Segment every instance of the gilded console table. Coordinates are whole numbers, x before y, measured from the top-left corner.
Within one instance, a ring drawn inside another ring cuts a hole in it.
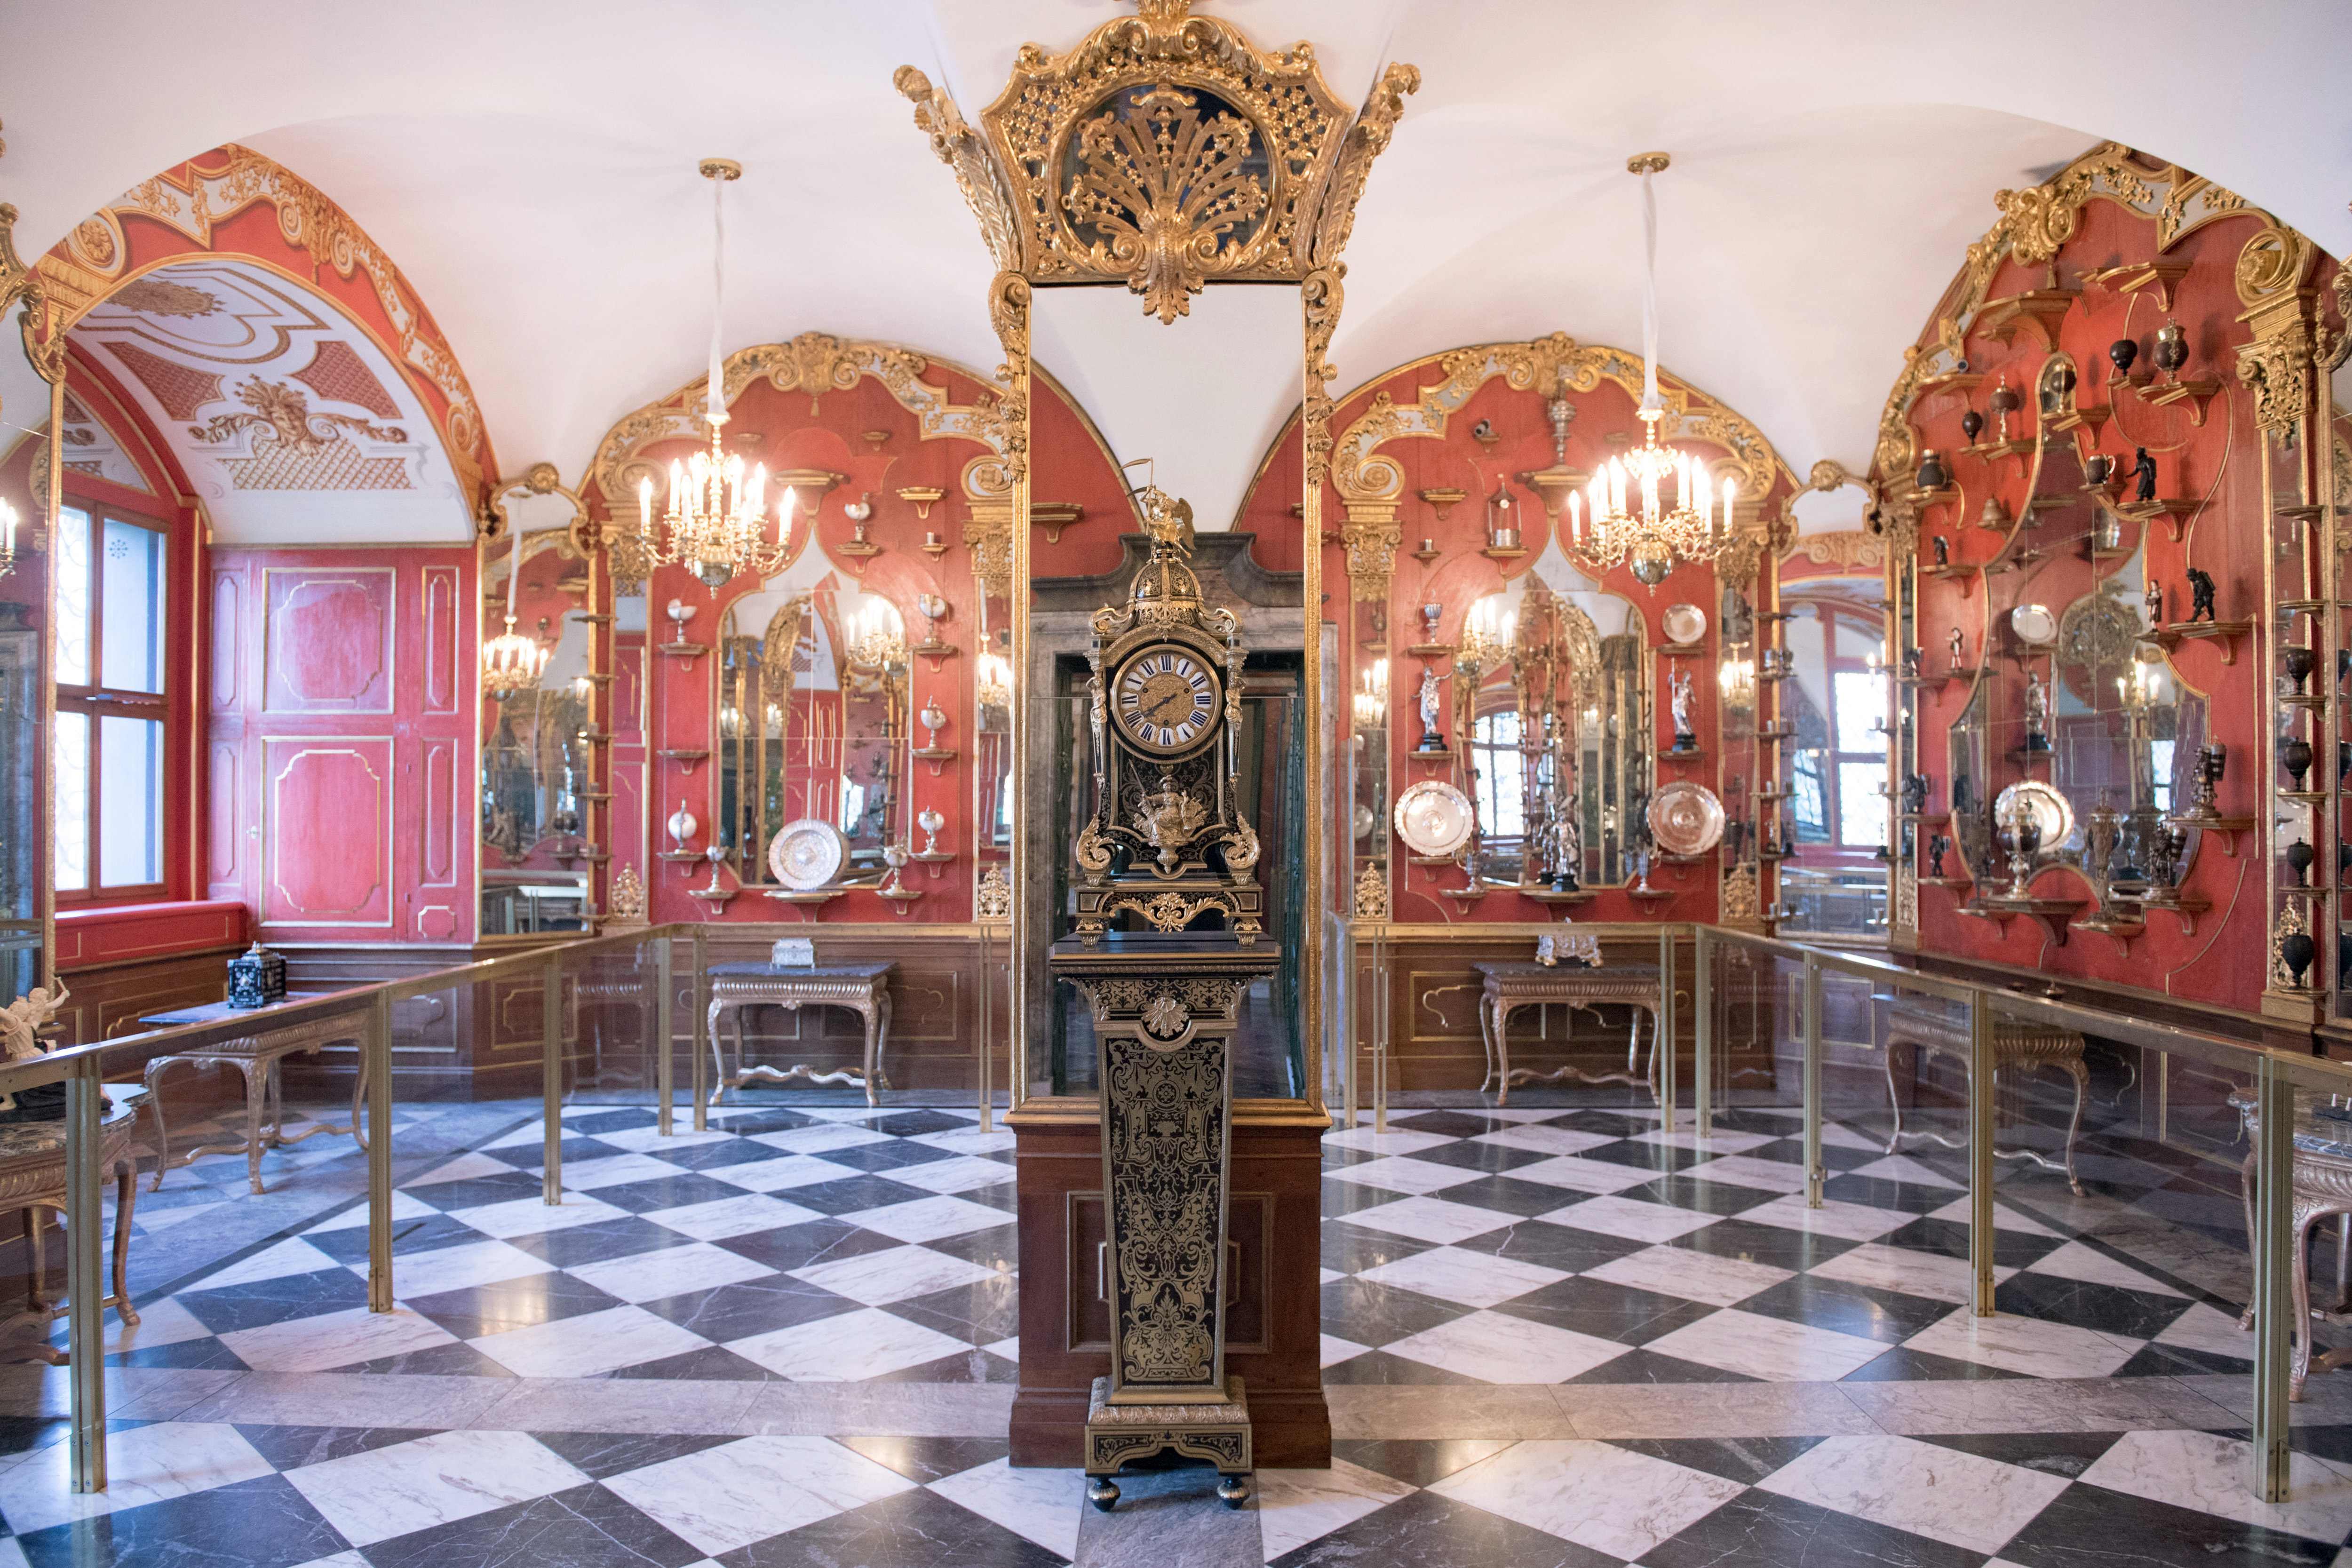
[[[149,1060],[143,1073],[154,1125],[156,1165],[150,1191],[159,1190],[165,1172],[207,1154],[247,1154],[250,1190],[257,1195],[265,1191],[258,1166],[265,1149],[290,1145],[320,1134],[350,1134],[364,1152],[362,1110],[365,1091],[363,1036],[367,1014],[361,1010],[272,1026],[267,1022],[276,1008],[237,1009],[217,1003],[143,1016],[141,1023],[156,1028],[215,1023],[227,1019],[252,1020],[252,1033]],[[245,1084],[246,1133],[242,1142],[198,1145],[174,1159],[172,1155],[160,1083],[169,1067],[183,1063],[200,1067],[227,1065],[238,1068]],[[339,1127],[324,1122],[289,1138],[283,1133],[282,1062],[287,1056],[317,1052],[326,1044],[348,1042],[360,1051],[361,1068],[353,1086],[352,1123]],[[289,995],[289,1004],[310,999]]]
[[[800,1079],[817,1085],[856,1085],[863,1088],[869,1106],[878,1105],[877,1089],[889,1087],[883,1058],[893,1011],[887,981],[896,963],[882,961],[797,967],[750,963],[713,965],[709,971],[708,1029],[716,1076],[709,1099],[713,1104],[725,1090],[752,1080],[784,1082]],[[765,1005],[796,1010],[808,1006],[835,1006],[859,1014],[864,1026],[863,1068],[824,1072],[802,1062],[782,1069],[763,1064],[744,1067],[743,1010]],[[723,1058],[721,1018],[732,1014],[735,1067],[730,1073]]]
[[[14,1209],[22,1212],[29,1259],[26,1308],[8,1320],[9,1325],[32,1321],[41,1332],[30,1353],[53,1365],[66,1364],[68,1355],[46,1342],[49,1325],[62,1310],[47,1299],[41,1211],[47,1208],[67,1215],[68,1165],[64,1120],[0,1122],[0,1211]],[[131,1144],[141,1105],[152,1098],[148,1090],[107,1086],[100,1126],[99,1171],[117,1176],[117,1207],[111,1260],[113,1292],[100,1302],[100,1310],[112,1306],[126,1329],[141,1321],[126,1289],[127,1260],[136,1189],[136,1167]]]
[[[1622,1084],[1650,1089],[1654,1102],[1659,1095],[1659,1020],[1663,1008],[1659,966],[1653,963],[1611,964],[1596,967],[1570,963],[1549,965],[1532,962],[1481,962],[1473,965],[1484,977],[1478,1016],[1486,1057],[1486,1073],[1479,1087],[1497,1086],[1497,1104],[1506,1105],[1512,1084],[1572,1080],[1586,1084]],[[1549,1072],[1511,1066],[1507,1028],[1511,1015],[1523,1007],[1557,1005],[1592,1012],[1599,1019],[1601,1006],[1619,1005],[1633,1010],[1624,1073],[1593,1073],[1568,1065]],[[1647,1012],[1652,1024],[1650,1061],[1646,1071],[1640,1065],[1641,1018]]]
[[[2324,1371],[2352,1363],[2352,1351],[2334,1351],[2314,1357],[2310,1323],[2310,1231],[2321,1220],[2352,1215],[2352,1123],[2315,1118],[2299,1094],[2293,1141],[2293,1186],[2290,1215],[2292,1270],[2289,1400],[2299,1403],[2314,1361]],[[2242,1194],[2248,1237],[2256,1235],[2256,1176],[2260,1128],[2258,1106],[2251,1090],[2231,1093],[2228,1103],[2239,1112],[2251,1151],[2242,1167]],[[2344,1248],[2352,1233],[2347,1230],[2338,1238],[2338,1309],[2345,1290]],[[2251,1294],[2239,1326],[2251,1331],[2253,1312]]]
[[[1996,1016],[1994,1042],[1994,1082],[2005,1068],[2049,1068],[2067,1074],[2074,1083],[2074,1102],[2059,1162],[2031,1149],[1994,1150],[1996,1158],[2021,1160],[2064,1174],[2076,1196],[2084,1192],[2075,1170],[2075,1151],[2087,1090],[2084,1038],[2080,1033]],[[1897,996],[1889,1003],[1885,1067],[1895,1127],[1885,1148],[1893,1154],[1906,1133],[1894,1068],[1896,1046],[1907,1043],[1915,1047],[1915,1073],[1930,1058],[1942,1057],[1958,1061],[1965,1073],[1970,1052],[1970,1027],[1965,1008],[1926,997]],[[1964,1148],[1966,1143],[1924,1129],[1909,1133],[1951,1148]]]

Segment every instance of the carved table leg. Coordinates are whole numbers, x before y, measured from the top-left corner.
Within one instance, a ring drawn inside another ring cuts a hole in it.
[[[720,1020],[727,1003],[715,997],[709,1005],[706,1026],[713,1062],[714,1079],[706,1104],[716,1105],[728,1086],[728,1079],[724,1062]],[[737,1026],[740,1037],[740,1009],[737,1014]]]
[[[358,1049],[358,1058],[353,1084],[350,1132],[361,1152],[365,1152],[367,1146],[366,1133],[363,1130],[363,1109],[368,1087],[367,1068],[368,1055],[365,1040],[353,1041]]]
[[[2062,1067],[2073,1078],[2074,1084],[2074,1102],[2063,1149],[2064,1170],[2072,1193],[2078,1197],[2084,1194],[2076,1171],[2076,1143],[2088,1089],[2088,1074],[2086,1066],[2080,1058],[2062,1061]]]
[[[238,1060],[237,1065],[245,1079],[246,1096],[246,1151],[247,1159],[249,1186],[256,1195],[265,1191],[259,1169],[263,1149],[262,1121],[268,1097],[268,1066],[257,1059],[247,1058]],[[257,1068],[261,1071],[261,1082],[256,1085]]]
[[[52,1306],[46,1295],[46,1247],[44,1236],[43,1210],[38,1205],[29,1205],[19,1212],[28,1250],[28,1263],[26,1303],[29,1310],[47,1312]]]
[[[2309,1244],[2311,1228],[2318,1215],[2298,1201],[2292,1221],[2292,1283],[2290,1332],[2292,1347],[2289,1373],[2289,1402],[2301,1402],[2313,1354],[2313,1337],[2309,1306]]]
[[[1507,1039],[1507,1024],[1512,1006],[1498,997],[1493,1003],[1495,1046],[1497,1068],[1498,1107],[1507,1107],[1510,1084],[1509,1056]]]
[[[875,1065],[881,1087],[886,1089],[892,1088],[887,1070],[887,1051],[889,1034],[894,1018],[894,1004],[887,989],[884,988],[877,992],[879,1016],[876,1044]]]
[[[137,1182],[135,1164],[126,1151],[117,1168],[117,1211],[112,1247],[112,1278],[115,1305],[119,1320],[125,1328],[136,1327],[141,1318],[134,1307],[127,1286],[127,1263]]]
[[[2251,1258],[2256,1244],[2257,1231],[2255,1178],[2254,1174],[2259,1156],[2258,1149],[2249,1152],[2241,1168],[2241,1191],[2248,1250]],[[2239,1326],[2242,1331],[2251,1331],[2253,1326],[2254,1303],[2251,1293],[2240,1318]]]
[[[1483,1094],[1496,1079],[1496,1052],[1491,1016],[1495,999],[1482,994],[1476,1003],[1476,1011],[1486,1059],[1486,1072],[1477,1089]]]
[[[176,1057],[161,1057],[147,1062],[143,1074],[143,1082],[147,1094],[147,1106],[153,1119],[155,1143],[155,1163],[150,1192],[159,1190],[166,1170],[170,1168],[170,1146],[163,1097],[160,1092],[160,1082],[168,1068],[187,1058]]]

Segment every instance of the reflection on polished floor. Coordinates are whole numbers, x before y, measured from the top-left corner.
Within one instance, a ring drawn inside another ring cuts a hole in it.
[[[245,1194],[242,1160],[205,1159],[139,1205],[139,1329],[113,1334],[113,1485],[79,1497],[64,1488],[60,1373],[15,1367],[0,1382],[2,1563],[334,1563],[961,1564],[1165,1562],[1171,1527],[1193,1563],[1357,1564],[2082,1563],[2131,1562],[2331,1564],[2352,1532],[2352,1396],[2318,1374],[2300,1418],[2293,1500],[2266,1507],[2242,1488],[2249,1391],[2233,1173],[2111,1131],[2084,1142],[2085,1198],[2045,1173],[2002,1173],[1999,1317],[1969,1317],[1959,1171],[1941,1158],[1886,1155],[1868,1131],[1827,1126],[1828,1204],[1804,1209],[1794,1110],[1730,1110],[1706,1148],[1642,1108],[1575,1103],[1394,1107],[1388,1131],[1336,1131],[1327,1140],[1324,1331],[1337,1448],[1331,1471],[1265,1472],[1251,1508],[1227,1516],[1196,1470],[1138,1478],[1118,1515],[1086,1510],[1075,1472],[1009,1469],[1003,1436],[1014,1371],[1011,1138],[962,1108],[853,1105],[802,1093],[717,1109],[711,1131],[660,1139],[646,1107],[567,1107],[562,1205],[541,1202],[536,1107],[481,1104],[404,1112],[396,1215],[399,1312],[366,1312],[362,1163],[332,1140],[270,1155],[271,1193]]]

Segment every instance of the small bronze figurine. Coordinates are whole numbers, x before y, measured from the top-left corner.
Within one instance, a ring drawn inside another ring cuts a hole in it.
[[[1941,834],[1931,835],[1928,847],[1929,858],[1929,877],[1939,879],[1944,879],[1943,860],[1950,847],[1950,840],[1948,836]]]
[[[2209,574],[2192,566],[2186,573],[2192,592],[2192,606],[2189,622],[2213,622],[2216,618],[2215,601],[2216,586],[2213,579]]]
[[[1948,640],[1952,673],[1958,674],[1963,661],[1964,635],[1958,626],[1949,630]]]
[[[1925,773],[1914,773],[1905,775],[1902,786],[1903,811],[1906,816],[1916,816],[1926,814],[1929,786],[1929,779]]]
[[[1949,543],[1946,536],[1939,534],[1933,537],[1931,542],[1935,559],[1935,564],[1938,567],[1949,566]]]
[[[2118,339],[2110,344],[2107,353],[2115,371],[2115,378],[2120,380],[2127,378],[2138,353],[2137,341],[2126,337]]]
[[[2152,629],[2159,627],[2164,624],[2164,589],[2160,583],[2151,578],[2146,584],[2144,597],[2148,626]]]
[[[2140,503],[2153,501],[2156,498],[2157,468],[2153,458],[2146,447],[2137,447],[2131,473],[2135,485],[2135,501]]]

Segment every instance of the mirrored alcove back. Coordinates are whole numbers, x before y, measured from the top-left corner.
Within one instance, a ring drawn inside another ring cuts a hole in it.
[[[63,387],[48,384],[27,355],[23,319],[26,307],[21,299],[0,315],[0,501],[16,518],[14,563],[0,573],[0,1005],[47,982],[54,961],[49,937],[54,866],[47,784],[47,741],[53,700],[47,649],[59,459],[47,433],[59,428]]]

